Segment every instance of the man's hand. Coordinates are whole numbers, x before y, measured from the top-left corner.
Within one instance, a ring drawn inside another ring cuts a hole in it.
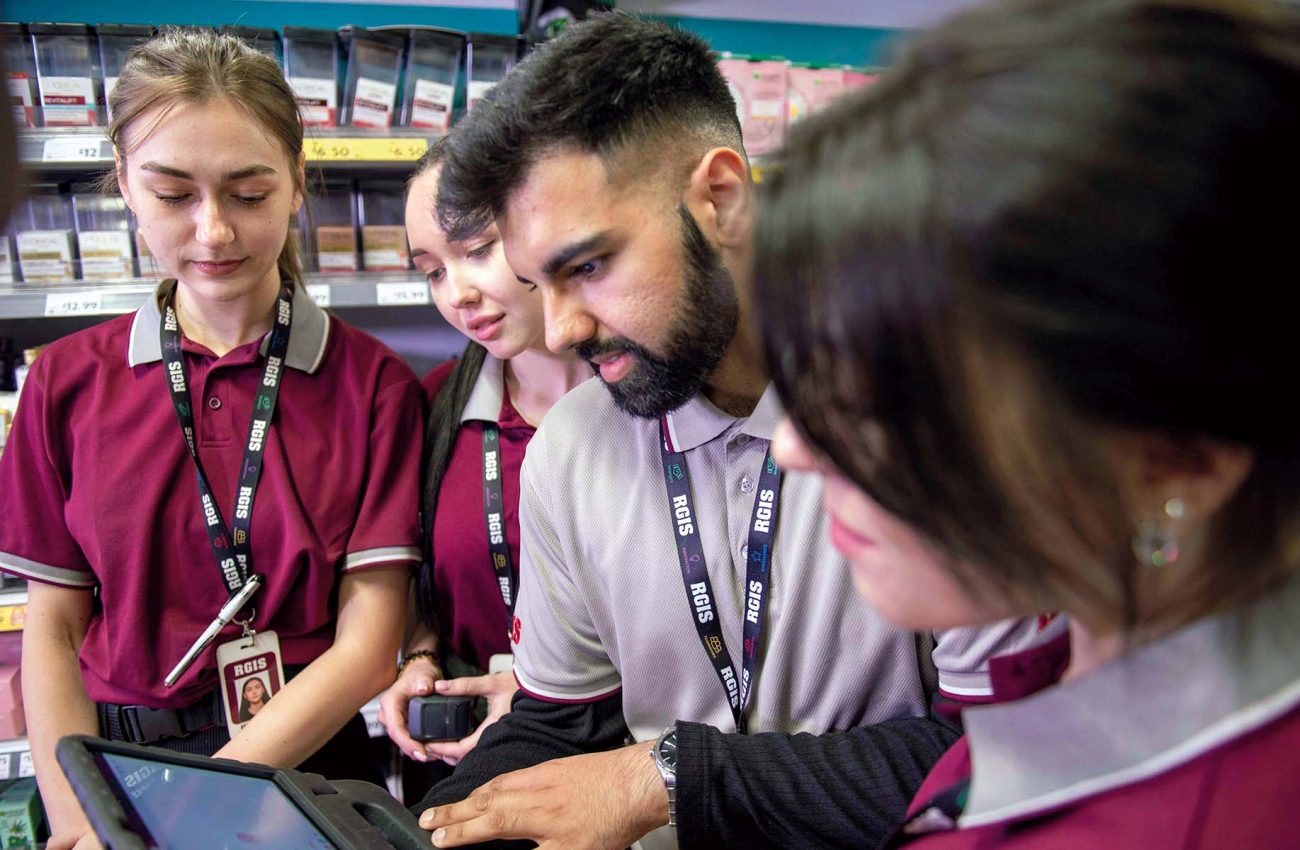
[[[617,750],[560,759],[499,776],[479,788],[463,801],[423,812],[419,825],[433,831],[433,846],[447,848],[497,839],[525,839],[535,841],[541,850],[623,850],[652,830],[668,823],[668,795],[650,754],[654,742],[644,742]]]
[[[434,692],[435,681],[442,676],[441,670],[430,659],[418,658],[409,663],[395,682],[380,697],[379,720],[384,726],[390,738],[406,756],[420,762],[426,762],[429,758],[421,744],[410,737],[408,729],[408,705],[411,697],[428,695]]]
[[[481,696],[487,698],[488,712],[482,723],[467,737],[455,742],[437,742],[424,745],[425,751],[430,758],[438,758],[450,765],[456,765],[477,743],[484,730],[510,711],[512,699],[517,690],[517,684],[512,672],[507,671],[488,675],[436,681],[435,685],[437,693],[444,696]]]

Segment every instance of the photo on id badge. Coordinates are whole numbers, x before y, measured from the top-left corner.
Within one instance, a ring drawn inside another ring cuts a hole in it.
[[[246,635],[220,645],[216,651],[223,697],[223,713],[232,739],[256,715],[283,686],[284,674],[280,656],[278,638],[274,632],[260,632],[251,637]]]

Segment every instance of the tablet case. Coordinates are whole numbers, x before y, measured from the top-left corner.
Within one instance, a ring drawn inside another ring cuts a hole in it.
[[[224,759],[216,759],[119,742],[111,742],[91,736],[73,735],[59,740],[55,756],[105,850],[149,850],[143,839],[130,830],[128,813],[102,773],[95,759],[95,753],[117,754],[162,765],[176,765],[271,780],[339,850],[427,850],[431,846],[430,833],[420,828],[415,818],[383,788],[358,780],[329,781],[319,775]],[[187,850],[191,848],[162,848],[162,850]],[[203,837],[193,836],[199,845]]]

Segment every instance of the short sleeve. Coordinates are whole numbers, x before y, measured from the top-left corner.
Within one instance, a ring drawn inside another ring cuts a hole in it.
[[[994,696],[989,671],[989,658],[1023,650],[1035,642],[1038,632],[1037,622],[1032,618],[1000,621],[986,626],[957,628],[934,632],[935,644],[932,655],[938,674],[938,684],[941,695],[957,702],[989,702]]]
[[[582,590],[582,565],[566,555],[564,541],[569,535],[570,517],[553,493],[554,480],[546,447],[546,426],[544,422],[530,443],[522,468],[519,511],[521,550],[519,596],[512,630],[515,675],[523,692],[539,700],[556,703],[595,702],[621,690],[621,678],[605,650],[588,609],[588,597]]]
[[[415,566],[420,563],[419,499],[420,459],[423,431],[423,391],[413,375],[407,375],[382,387],[376,394],[369,433],[368,460],[358,514],[348,542],[344,571],[395,565]]]
[[[81,548],[70,532],[66,520],[71,484],[71,460],[51,421],[50,403],[59,390],[49,386],[50,375],[47,356],[36,359],[26,381],[9,438],[0,458],[0,523],[0,570],[29,579],[71,588],[93,589],[97,582]]]

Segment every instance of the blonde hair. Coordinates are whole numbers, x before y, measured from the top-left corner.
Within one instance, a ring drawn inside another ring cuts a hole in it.
[[[303,176],[296,163],[303,148],[303,126],[296,99],[275,60],[245,44],[240,38],[208,30],[167,27],[154,38],[131,49],[110,100],[112,117],[107,132],[124,165],[128,151],[125,138],[126,131],[141,115],[161,105],[165,107],[160,116],[177,104],[202,104],[214,98],[226,98],[240,107],[267,133],[282,144],[291,164],[290,172],[295,190],[305,195]],[[303,277],[298,247],[289,228],[277,262],[281,280],[296,285]],[[117,173],[106,175],[107,186],[117,189]]]

